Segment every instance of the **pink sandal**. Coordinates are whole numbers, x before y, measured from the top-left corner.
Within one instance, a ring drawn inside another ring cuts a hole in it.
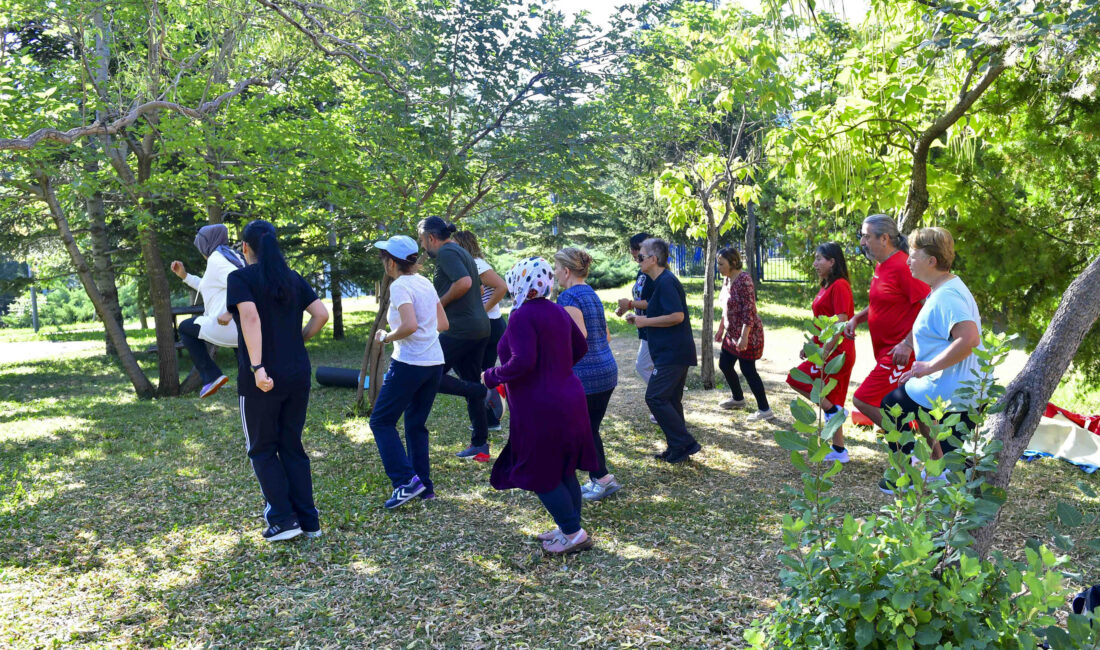
[[[561,533],[559,528],[555,528],[551,530],[536,535],[536,539],[544,542],[552,540]]]
[[[582,551],[592,547],[594,542],[590,536],[582,529],[581,529],[571,537],[564,534],[559,531],[552,540],[543,541],[543,545],[544,551],[552,555],[563,555]]]

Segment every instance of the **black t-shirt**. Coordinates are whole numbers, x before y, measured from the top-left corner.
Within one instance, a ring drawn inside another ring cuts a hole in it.
[[[446,335],[461,339],[477,339],[489,337],[490,331],[490,323],[481,299],[481,283],[474,258],[464,249],[456,243],[449,241],[440,247],[436,255],[436,269],[433,281],[437,294],[441,297],[449,290],[452,284],[464,277],[470,277],[472,281],[471,287],[463,296],[447,305],[445,310],[450,326]]]
[[[632,288],[632,299],[636,301],[641,300],[647,301],[651,298],[654,288],[654,282],[643,272],[639,272],[635,282]],[[638,328],[638,337],[643,340],[647,339],[647,328]],[[634,309],[637,315],[644,316],[648,313],[643,309]]]
[[[678,312],[684,313],[684,319],[677,325],[670,327],[646,327],[649,344],[649,351],[655,366],[666,366],[670,365],[693,366],[697,365],[697,356],[684,289],[676,276],[667,269],[655,279],[648,283],[654,287],[645,314],[648,319]]]
[[[262,362],[268,375],[274,382],[272,393],[284,393],[296,390],[305,390],[310,387],[311,366],[302,335],[303,311],[318,298],[308,283],[297,273],[292,271],[289,300],[281,304],[266,290],[260,267],[254,264],[230,273],[227,280],[227,310],[233,314],[238,330],[238,394],[247,397],[258,397],[268,394],[256,387],[237,305],[248,301],[255,304],[261,324],[262,344]]]

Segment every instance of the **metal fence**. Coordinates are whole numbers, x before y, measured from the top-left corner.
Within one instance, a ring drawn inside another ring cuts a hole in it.
[[[803,283],[812,281],[801,267],[802,261],[797,253],[793,253],[783,244],[779,242],[757,243],[757,261],[756,278],[762,282],[791,283]]]
[[[800,266],[802,261],[799,253],[792,253],[782,242],[758,242],[756,258],[756,268],[751,271],[760,282],[792,283],[804,283],[812,281]],[[670,244],[670,254],[669,267],[680,277],[702,277],[704,273],[704,250],[701,245],[682,244]],[[734,244],[743,258],[745,257],[742,244]]]

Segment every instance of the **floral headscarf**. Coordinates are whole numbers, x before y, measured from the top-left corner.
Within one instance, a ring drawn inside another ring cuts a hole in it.
[[[507,273],[505,278],[508,288],[514,299],[514,308],[518,309],[527,298],[529,291],[535,290],[538,297],[548,297],[554,284],[553,267],[542,257],[531,257],[520,261]]]

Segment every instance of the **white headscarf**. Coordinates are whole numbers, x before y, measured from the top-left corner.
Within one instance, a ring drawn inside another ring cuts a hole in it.
[[[508,288],[514,299],[514,308],[518,309],[528,297],[528,293],[534,289],[537,297],[546,297],[550,295],[554,282],[553,269],[547,261],[540,257],[531,257],[520,261],[507,273],[505,278]]]

